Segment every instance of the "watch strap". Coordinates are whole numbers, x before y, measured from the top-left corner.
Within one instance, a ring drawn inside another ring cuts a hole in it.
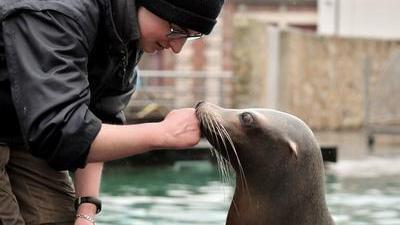
[[[96,207],[96,214],[97,214],[101,211],[102,207],[102,205],[101,200],[95,197],[89,196],[85,196],[83,197],[79,197],[75,199],[75,209],[78,210],[79,206],[84,203],[90,203],[95,205]]]

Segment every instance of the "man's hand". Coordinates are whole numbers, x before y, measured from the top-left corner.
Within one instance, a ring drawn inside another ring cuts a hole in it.
[[[103,124],[101,129],[91,147],[88,157],[88,162],[102,162],[126,157],[157,149],[184,149],[196,145],[200,139],[200,124],[195,115],[195,109],[191,108],[185,108],[171,111],[162,122],[125,125],[117,125]]]
[[[191,108],[184,108],[171,111],[160,124],[162,128],[165,137],[165,141],[163,143],[164,147],[181,148],[191,147],[197,144],[200,140],[200,131],[199,122],[195,115],[195,109]]]

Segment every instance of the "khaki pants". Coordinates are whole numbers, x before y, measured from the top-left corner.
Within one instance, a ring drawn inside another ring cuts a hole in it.
[[[73,205],[74,197],[74,190],[68,172],[64,171],[56,171],[49,167],[44,160],[34,157],[22,146],[13,146],[11,147],[0,145],[0,225],[27,225],[50,224],[73,224],[75,212]]]

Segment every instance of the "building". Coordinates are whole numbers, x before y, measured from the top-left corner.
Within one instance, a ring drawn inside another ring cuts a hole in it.
[[[175,55],[170,52],[164,52],[153,55],[146,55],[141,65],[141,69],[160,70],[214,70],[232,70],[231,63],[232,35],[234,27],[234,21],[244,17],[257,20],[273,26],[277,26],[281,28],[293,27],[307,30],[316,31],[318,22],[317,4],[317,0],[226,0],[224,8],[217,25],[213,32],[209,37],[188,43],[179,55]]]
[[[360,37],[386,39],[400,39],[400,15],[399,11],[400,7],[400,0],[334,0],[319,0],[318,5],[318,33],[325,35],[334,35],[346,37]]]

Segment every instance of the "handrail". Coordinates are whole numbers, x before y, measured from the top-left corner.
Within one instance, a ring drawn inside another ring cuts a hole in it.
[[[144,77],[151,77],[182,78],[231,78],[232,76],[232,72],[230,71],[194,71],[184,70],[180,71],[176,70],[139,70],[139,76]]]

